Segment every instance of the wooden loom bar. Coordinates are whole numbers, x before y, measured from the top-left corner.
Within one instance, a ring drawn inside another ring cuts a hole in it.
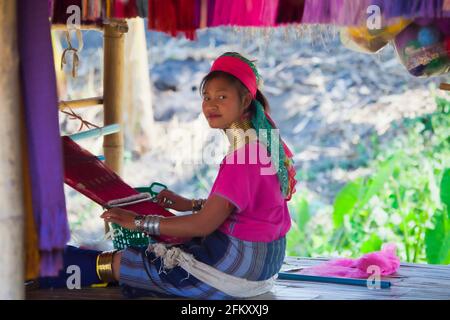
[[[105,25],[104,32],[104,91],[103,95],[104,101],[104,126],[115,124],[122,125],[122,108],[121,108],[123,92],[124,70],[124,40],[125,34],[128,30],[127,24],[125,20],[115,20]],[[124,150],[123,140],[123,131],[103,137],[104,139],[103,146],[106,165],[116,172],[120,177],[122,170]],[[105,222],[105,231],[109,232],[109,225]]]
[[[76,100],[66,101],[60,101],[59,105],[59,109],[62,110],[66,108],[73,108],[71,109],[78,108],[88,107],[92,106],[103,105],[103,97],[92,97],[94,98],[89,98]]]
[[[449,91],[450,91],[450,84],[448,83],[441,83],[439,88],[442,90]]]

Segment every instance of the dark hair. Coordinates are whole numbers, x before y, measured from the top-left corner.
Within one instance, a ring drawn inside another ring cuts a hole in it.
[[[217,78],[223,78],[230,82],[230,83],[236,87],[242,100],[244,99],[245,95],[249,93],[249,91],[245,85],[236,77],[226,72],[220,71],[212,71],[202,79],[199,89],[201,97],[203,93],[204,88],[208,81]],[[270,113],[270,107],[269,103],[267,99],[258,88],[256,94],[256,99],[261,103],[263,107],[265,112]],[[253,116],[255,107],[253,102],[252,102],[246,113],[250,113],[251,116]]]

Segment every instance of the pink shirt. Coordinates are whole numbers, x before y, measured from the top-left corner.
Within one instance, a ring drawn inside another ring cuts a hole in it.
[[[226,156],[221,163],[219,171],[209,196],[215,194],[224,198],[233,203],[236,209],[218,229],[224,233],[245,241],[260,242],[270,242],[285,236],[291,225],[291,220],[286,201],[282,194],[279,181],[275,171],[267,174],[270,164],[265,146],[257,141],[253,141]],[[250,152],[262,155],[260,156],[249,157]]]

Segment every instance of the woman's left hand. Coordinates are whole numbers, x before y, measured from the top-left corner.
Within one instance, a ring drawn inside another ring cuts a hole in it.
[[[124,228],[128,229],[129,230],[136,230],[135,222],[134,221],[136,216],[140,216],[139,215],[131,211],[122,209],[120,208],[113,208],[104,212],[100,217],[104,219],[107,222],[112,222],[117,224]]]

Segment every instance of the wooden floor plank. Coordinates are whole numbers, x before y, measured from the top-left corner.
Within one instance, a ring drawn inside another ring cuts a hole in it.
[[[402,263],[397,273],[389,277],[382,277],[392,282],[392,286],[388,289],[372,290],[366,287],[336,284],[303,281],[277,280],[274,288],[271,292],[249,299],[274,300],[304,300],[321,299],[344,300],[369,300],[387,299],[391,300],[402,299],[429,299],[450,300],[450,266]],[[84,288],[80,290],[55,289],[51,290],[29,289],[26,293],[26,299],[61,299],[110,300],[125,299],[118,287],[110,287],[106,288]],[[313,266],[325,262],[326,258],[287,257],[283,269]],[[156,299],[154,298],[141,298],[145,299]]]

